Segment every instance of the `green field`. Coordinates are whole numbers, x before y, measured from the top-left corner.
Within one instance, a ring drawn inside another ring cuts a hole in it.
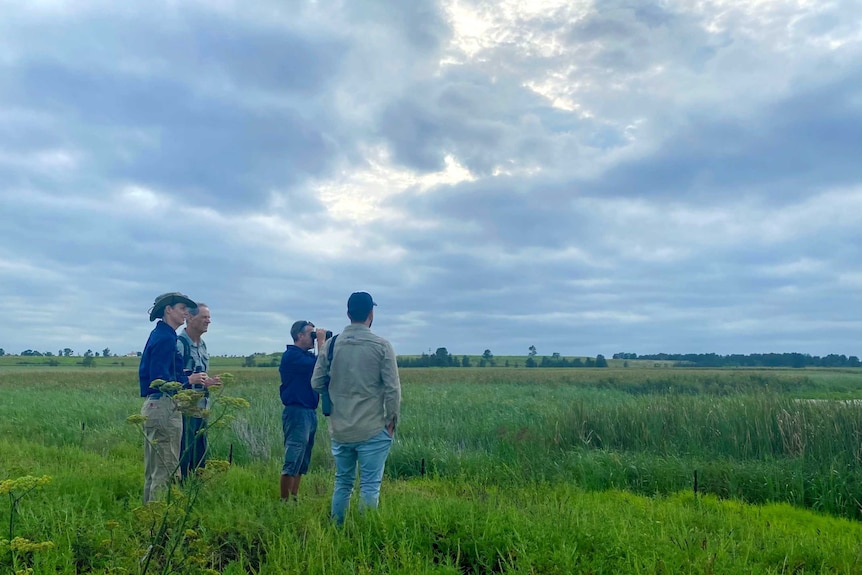
[[[327,520],[333,468],[323,416],[309,476],[303,480],[299,504],[281,504],[277,488],[282,453],[277,371],[272,368],[242,368],[215,363],[210,372],[231,371],[237,379],[226,393],[248,399],[251,404],[210,444],[215,458],[232,460],[232,468],[202,487],[200,498],[173,534],[178,558],[173,573],[862,573],[862,405],[862,370],[767,370],[446,368],[402,369],[403,398],[402,421],[388,464],[378,513],[351,515],[340,531]],[[142,484],[142,439],[125,418],[141,409],[134,367],[98,363],[96,368],[7,365],[0,374],[0,480],[48,475],[52,482],[29,493],[18,504],[12,536],[3,528],[0,538],[54,542],[51,549],[14,552],[0,545],[0,573],[32,568],[34,573],[137,573],[151,537],[151,524],[140,507]],[[1,496],[0,525],[10,519],[10,503]]]

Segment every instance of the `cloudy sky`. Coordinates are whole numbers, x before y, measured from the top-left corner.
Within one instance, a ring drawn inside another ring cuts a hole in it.
[[[292,321],[305,318],[337,332],[346,324],[346,300],[351,291],[369,290],[378,302],[374,328],[405,355],[446,347],[454,354],[524,354],[534,344],[540,355],[785,352],[862,354],[862,255],[862,4],[856,0],[556,0],[130,1],[0,0],[0,346],[8,352],[104,349],[119,353],[141,350],[151,328],[146,313],[158,293],[177,290],[210,304],[214,321],[206,340],[213,355],[282,351]]]

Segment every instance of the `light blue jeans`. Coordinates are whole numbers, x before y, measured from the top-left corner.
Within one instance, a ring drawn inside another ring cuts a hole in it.
[[[359,466],[360,478],[360,509],[369,508],[377,509],[385,462],[392,444],[392,438],[385,430],[381,430],[378,434],[365,441],[352,443],[341,443],[331,440],[331,451],[334,457],[336,468],[335,484],[331,508],[331,515],[338,525],[343,523],[349,504],[355,481],[357,462]]]

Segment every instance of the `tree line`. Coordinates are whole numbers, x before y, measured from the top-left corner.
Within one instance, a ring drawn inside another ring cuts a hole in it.
[[[446,347],[440,347],[433,353],[424,353],[419,356],[399,356],[396,358],[398,367],[473,367],[473,361],[470,356],[464,355],[458,357],[449,353]],[[551,356],[544,356],[537,360],[536,346],[530,346],[530,353],[524,362],[523,367],[558,367],[562,368],[583,367],[609,367],[605,358],[601,353],[594,359],[589,357],[582,359],[561,357],[560,353],[555,353]],[[499,361],[490,350],[486,348],[476,364],[479,367],[521,367],[521,362],[507,359]]]
[[[36,350],[28,349],[19,353],[18,356],[29,357],[55,357],[54,353],[50,351],[41,352]],[[70,348],[65,348],[56,352],[56,357],[70,357],[75,356],[75,352]],[[98,351],[94,352],[88,349],[84,354],[83,357],[91,356],[96,357],[100,357],[100,352]],[[102,357],[112,357],[111,349],[106,347],[101,353]],[[0,348],[0,356],[5,356],[7,352],[2,348]],[[114,353],[113,357],[118,357]]]
[[[795,368],[814,367],[860,367],[862,364],[857,356],[848,356],[841,354],[830,354],[822,357],[814,355],[799,353],[776,353],[736,354],[722,355],[713,353],[697,354],[670,354],[664,353],[640,355],[633,353],[615,353],[612,359],[636,360],[669,361],[681,366],[706,367],[791,367]]]

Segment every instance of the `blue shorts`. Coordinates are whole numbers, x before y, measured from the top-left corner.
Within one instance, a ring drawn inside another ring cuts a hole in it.
[[[282,415],[285,455],[281,474],[293,476],[306,474],[308,470],[317,427],[317,414],[315,410],[296,406],[285,406]]]

